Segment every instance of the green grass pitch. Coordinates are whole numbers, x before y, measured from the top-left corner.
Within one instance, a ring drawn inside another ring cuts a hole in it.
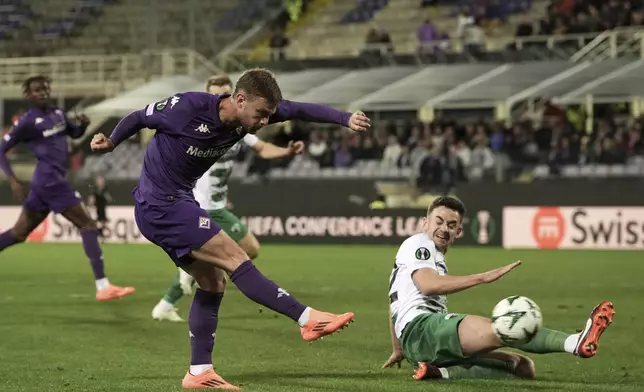
[[[388,279],[396,248],[384,246],[265,246],[256,264],[266,274],[301,301],[319,309],[336,312],[355,311],[357,322],[341,333],[310,344],[301,340],[296,324],[267,310],[262,311],[229,284],[220,316],[214,360],[217,370],[229,381],[248,391],[392,391],[539,391],[640,391],[644,389],[644,358],[641,346],[644,321],[642,314],[644,263],[640,252],[512,251],[455,247],[447,257],[451,275],[480,272],[521,258],[525,264],[498,282],[450,296],[449,310],[487,315],[499,299],[517,293],[534,299],[543,310],[545,326],[572,332],[582,327],[592,307],[603,299],[613,300],[617,313],[613,324],[603,337],[597,357],[583,361],[568,354],[532,355],[537,364],[538,380],[474,380],[414,383],[408,363],[401,369],[379,369],[390,353],[387,307]],[[137,286],[137,293],[122,300],[105,303],[95,302],[92,274],[80,245],[32,244],[14,247],[0,254],[0,390],[4,392],[115,391],[181,391],[180,384],[189,363],[189,340],[186,324],[159,323],[151,319],[151,310],[173,278],[173,265],[163,252],[148,245],[113,245],[104,247],[108,277],[116,284]],[[185,297],[178,305],[182,316],[186,317],[191,299]]]

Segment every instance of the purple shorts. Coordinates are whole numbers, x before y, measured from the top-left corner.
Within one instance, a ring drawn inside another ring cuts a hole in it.
[[[51,211],[58,214],[82,202],[81,195],[67,182],[60,182],[50,185],[38,187],[32,187],[26,199],[23,204],[24,208],[29,211],[47,213]]]
[[[222,230],[209,216],[205,210],[201,209],[196,201],[187,199],[180,199],[165,206],[151,205],[145,202],[135,202],[135,220],[140,231],[148,240],[162,248],[179,267],[192,263],[194,259],[189,255],[191,251],[200,248]]]

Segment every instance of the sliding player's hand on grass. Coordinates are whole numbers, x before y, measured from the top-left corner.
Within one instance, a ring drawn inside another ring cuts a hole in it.
[[[394,351],[391,355],[389,359],[385,362],[382,368],[389,368],[395,366],[399,368],[401,367],[401,363],[404,359],[404,355],[403,355],[402,351]]]
[[[517,261],[513,263],[487,272],[482,274],[482,279],[483,283],[491,283],[499,279],[520,265],[522,261]]]
[[[358,132],[362,132],[367,131],[370,127],[370,120],[364,113],[360,111],[355,111],[352,115],[349,120],[348,127],[352,130]]]

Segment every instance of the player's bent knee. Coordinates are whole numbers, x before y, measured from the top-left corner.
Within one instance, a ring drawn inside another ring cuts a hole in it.
[[[223,230],[218,233],[199,249],[191,251],[191,256],[197,260],[205,262],[215,266],[223,270],[228,273],[231,273],[239,267],[244,262],[250,258],[248,256],[241,247],[228,236]]]
[[[258,241],[255,236],[249,233],[238,243],[246,253],[250,259],[254,259],[258,257],[259,253],[260,245]]]
[[[467,315],[459,324],[458,331],[459,339],[464,356],[470,356],[490,351],[502,347],[501,343],[492,328],[492,324],[490,319],[481,316]]]

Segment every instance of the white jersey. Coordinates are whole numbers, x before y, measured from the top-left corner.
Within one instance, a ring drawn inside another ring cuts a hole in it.
[[[234,165],[234,160],[237,156],[242,146],[245,145],[252,148],[258,143],[259,139],[254,135],[246,134],[243,139],[234,145],[196,182],[194,192],[195,199],[200,205],[200,207],[206,210],[216,210],[225,208],[227,203],[228,181]]]
[[[398,251],[390,278],[389,287],[390,315],[395,322],[394,329],[397,337],[400,338],[404,327],[417,316],[426,313],[447,313],[447,297],[443,295],[424,296],[417,288],[412,278],[412,274],[419,269],[426,268],[432,269],[440,275],[447,275],[444,255],[436,249],[435,244],[425,232],[410,237],[403,242]]]

